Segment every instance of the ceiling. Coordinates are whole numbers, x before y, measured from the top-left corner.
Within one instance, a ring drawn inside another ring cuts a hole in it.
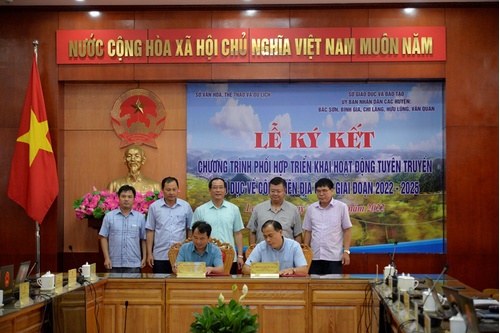
[[[405,4],[409,6],[412,4],[422,4],[426,3],[430,4],[443,3],[474,3],[497,2],[499,0],[401,0],[321,0],[0,0],[0,6],[11,6],[15,7],[30,6],[37,6],[41,7],[52,6],[77,7],[85,7],[89,6],[93,7],[104,6],[215,6],[258,6],[311,5],[333,5],[356,4]]]

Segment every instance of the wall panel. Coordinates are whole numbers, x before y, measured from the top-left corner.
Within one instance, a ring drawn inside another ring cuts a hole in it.
[[[97,231],[87,227],[86,220],[81,221],[76,218],[72,205],[73,201],[92,190],[94,186],[100,190],[105,189],[111,180],[125,175],[127,170],[123,162],[123,149],[119,149],[121,140],[115,133],[110,122],[110,113],[115,101],[125,92],[139,86],[128,84],[82,84],[65,84],[65,153],[64,184],[66,196],[64,198],[64,219],[65,223],[64,240],[64,250],[71,244],[75,252],[98,252]],[[186,171],[186,139],[185,86],[166,84],[143,84],[138,87],[152,91],[163,102],[166,112],[166,121],[163,131],[156,140],[157,149],[145,145],[146,162],[141,170],[149,177],[161,181],[164,177],[171,176],[178,178],[181,190],[180,197],[185,198]]]
[[[498,21],[498,7],[494,10],[480,9],[448,9],[446,13],[448,58],[446,64],[446,76],[447,80],[446,91],[447,104],[446,123],[447,127],[462,126],[492,126],[498,128],[499,115],[498,110],[499,103],[498,74],[499,70],[498,45],[499,28]]]
[[[445,13],[446,9],[442,8],[412,8],[413,10],[409,12],[404,8],[393,8],[389,9],[370,9],[368,25],[372,26],[441,26],[446,25],[445,18]]]
[[[325,9],[320,11],[310,10],[298,10],[294,9],[290,11],[290,28],[307,28],[311,27],[318,28],[345,27],[368,27],[368,20],[371,10],[365,9],[351,10],[353,9]]]
[[[446,261],[450,262],[450,274],[478,289],[498,286],[498,6],[492,5],[453,7],[446,8],[417,8],[412,17],[404,14],[401,8],[326,8],[261,9],[252,17],[246,10],[122,11],[107,11],[101,19],[92,19],[84,12],[59,11],[31,12],[0,12],[0,85],[4,98],[1,113],[0,138],[4,144],[1,149],[0,167],[9,170],[27,83],[33,39],[40,39],[40,71],[59,171],[61,194],[42,225],[42,271],[68,265],[55,260],[57,253],[68,252],[67,245],[72,243],[79,256],[98,254],[96,233],[75,218],[71,205],[73,200],[90,190],[92,186],[103,187],[108,181],[125,173],[119,141],[109,122],[110,108],[122,92],[134,87],[150,89],[162,99],[167,110],[167,123],[158,140],[158,149],[147,148],[148,161],[144,170],[148,176],[160,179],[168,175],[177,176],[181,183],[181,197],[185,196],[186,113],[185,82],[264,81],[350,81],[401,79],[444,79],[446,90],[446,119],[444,132],[446,147],[447,219],[448,255],[400,255],[399,268],[437,273]],[[96,65],[75,66],[71,65],[57,66],[55,55],[55,32],[59,29],[138,29],[267,27],[272,28],[301,27],[444,26],[447,34],[447,61],[431,63],[289,64]],[[6,197],[8,172],[0,175],[0,207],[8,223],[0,224],[0,265],[33,258],[34,239],[31,221],[25,216],[24,211]],[[353,264],[345,271],[356,273],[373,273],[377,263],[380,269],[389,261],[383,255],[365,256],[353,256]],[[60,260],[67,261],[70,256],[61,254]],[[19,251],[15,251],[19,244],[27,244]]]
[[[463,281],[481,289],[491,286],[498,288],[499,215],[498,202],[498,163],[499,159],[498,116],[499,107],[498,72],[498,9],[446,9],[448,59],[446,63],[446,182],[448,257],[452,268],[451,272]]]
[[[135,29],[197,29],[212,28],[212,12],[208,11],[181,11],[153,11],[135,12]]]
[[[22,208],[7,197],[7,191],[12,157],[17,136],[33,58],[33,41],[38,39],[38,66],[47,112],[53,149],[58,159],[61,146],[57,137],[60,113],[58,106],[59,93],[57,79],[57,67],[55,61],[55,32],[58,22],[58,13],[54,12],[41,14],[37,12],[29,11],[22,13],[9,13],[1,12],[0,17],[2,24],[0,28],[0,82],[2,105],[0,112],[0,137],[2,144],[0,151],[0,210],[3,216],[0,226],[0,265],[14,264],[16,271],[20,262],[27,260],[36,261],[36,242],[35,221],[28,217]],[[64,194],[61,192],[44,219],[40,229],[40,236],[41,270],[56,270],[57,265],[58,239],[58,210],[61,209],[60,200]],[[63,173],[59,172],[60,178]]]

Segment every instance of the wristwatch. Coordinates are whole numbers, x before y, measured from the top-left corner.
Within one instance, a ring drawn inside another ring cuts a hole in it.
[[[349,254],[350,254],[350,251],[349,250],[345,250],[345,248],[343,252]]]

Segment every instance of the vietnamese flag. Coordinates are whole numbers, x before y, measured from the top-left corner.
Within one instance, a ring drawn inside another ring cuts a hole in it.
[[[45,216],[58,194],[59,188],[56,164],[51,142],[43,94],[36,59],[36,53],[34,53],[31,73],[22,114],[21,121],[11,166],[7,196],[24,208],[28,216],[41,224]]]

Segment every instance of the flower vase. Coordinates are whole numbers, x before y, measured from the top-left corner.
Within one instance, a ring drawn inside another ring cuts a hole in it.
[[[104,218],[98,218],[90,217],[86,220],[88,220],[88,227],[95,229],[99,231],[102,225],[103,219]]]

